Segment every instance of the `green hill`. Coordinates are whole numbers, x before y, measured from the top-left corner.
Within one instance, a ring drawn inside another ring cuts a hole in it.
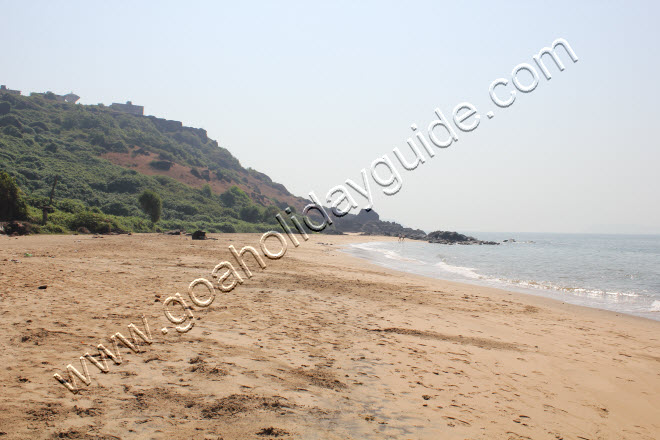
[[[0,97],[0,171],[6,171],[15,179],[24,194],[31,220],[37,224],[41,218],[41,207],[46,204],[55,176],[59,176],[54,202],[55,212],[50,214],[48,224],[39,228],[45,232],[62,232],[83,227],[95,232],[115,230],[152,232],[154,227],[146,214],[141,211],[138,198],[145,189],[154,190],[162,199],[162,217],[157,227],[163,229],[202,229],[212,232],[259,232],[273,228],[275,212],[289,205],[300,210],[306,200],[291,195],[283,185],[273,182],[267,175],[243,167],[230,152],[208,137],[205,130],[185,127],[180,122],[118,112],[102,105],[92,106],[58,102],[48,95],[27,97],[5,94]]]

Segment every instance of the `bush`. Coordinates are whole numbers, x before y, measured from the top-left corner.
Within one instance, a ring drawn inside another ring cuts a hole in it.
[[[230,190],[226,191],[220,195],[220,198],[223,204],[228,207],[232,207],[234,206],[236,201],[236,197],[234,193]]]
[[[20,189],[13,178],[7,172],[0,172],[0,220],[8,221],[17,220],[23,220],[27,218],[27,205]]]
[[[48,127],[44,122],[40,121],[36,121],[29,124],[29,126],[35,128],[33,129],[38,129],[42,131],[49,131]]]
[[[9,102],[3,101],[4,102],[0,102],[0,115],[4,115],[8,114],[11,110],[11,106]]]
[[[106,184],[107,191],[114,193],[128,193],[132,194],[137,193],[141,185],[141,179],[137,176],[132,176],[124,175],[111,180]]]
[[[173,163],[169,161],[161,160],[153,160],[155,161],[151,161],[149,165],[153,168],[156,169],[164,171],[168,171],[172,167]]]
[[[229,223],[222,223],[216,228],[222,232],[227,233],[235,233],[236,231],[235,226]]]
[[[11,126],[7,126],[3,129],[3,133],[6,135],[18,138],[22,138],[23,136],[20,130],[18,129],[14,126],[10,125]]]
[[[67,229],[63,226],[50,223],[49,222],[46,226],[42,226],[40,230],[41,233],[62,234],[66,233]]]
[[[205,197],[212,197],[213,194],[210,185],[206,184],[202,187],[201,192]]]
[[[228,207],[232,207],[237,204],[243,206],[251,202],[247,194],[238,187],[234,185],[229,189],[219,196],[224,205]]]
[[[78,213],[82,212],[86,210],[86,206],[83,202],[76,200],[67,199],[63,199],[56,203],[56,208],[62,211],[70,213]]]
[[[22,124],[15,116],[11,115],[7,115],[0,118],[0,127],[14,126],[18,129],[22,129]]]
[[[153,223],[157,223],[160,219],[162,212],[162,202],[160,196],[154,192],[150,190],[145,190],[140,196],[138,200],[140,205],[142,209],[150,218]]]
[[[262,217],[262,221],[265,223],[275,223],[276,221],[275,216],[279,213],[279,209],[276,206],[270,205],[263,211]]]
[[[119,231],[120,229],[112,219],[107,218],[103,215],[87,211],[76,213],[69,225],[70,230],[78,230],[83,228],[93,233],[109,233],[115,231]]]
[[[253,223],[259,222],[261,220],[262,214],[257,206],[251,205],[253,206],[246,206],[241,209],[239,214],[241,219],[248,222]]]

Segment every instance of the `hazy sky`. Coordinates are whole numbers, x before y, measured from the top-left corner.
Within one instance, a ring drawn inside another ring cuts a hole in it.
[[[348,178],[360,182],[360,170],[396,147],[406,152],[411,122],[425,130],[439,107],[448,118],[456,105],[469,100],[482,117],[476,131],[458,134],[459,140],[413,171],[401,171],[403,188],[394,196],[376,195],[373,208],[383,217],[428,230],[572,232],[660,232],[660,145],[653,121],[658,114],[660,71],[660,7],[657,2],[442,2],[438,1],[374,2],[37,2],[0,0],[1,83],[25,91],[75,92],[88,104],[132,101],[145,107],[145,113],[204,128],[245,165],[263,172],[305,198],[311,189],[321,196]],[[566,68],[562,73],[551,66],[552,80],[542,79],[534,92],[519,93],[513,106],[500,110],[489,100],[488,87],[495,78],[508,78],[518,63],[533,63],[532,56],[559,37],[567,39],[580,59],[575,65],[562,53]],[[484,114],[492,110],[496,116],[489,120]]]

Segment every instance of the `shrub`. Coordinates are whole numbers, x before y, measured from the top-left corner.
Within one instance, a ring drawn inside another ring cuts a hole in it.
[[[153,168],[156,169],[164,171],[168,171],[172,167],[173,163],[169,161],[163,160],[153,160],[155,161],[151,161],[149,165]]]
[[[131,194],[136,193],[141,185],[141,179],[137,176],[130,176],[126,175],[124,176],[120,176],[116,178],[109,181],[106,186],[107,191],[115,193],[129,193]]]
[[[7,172],[0,172],[0,220],[10,221],[13,220],[23,220],[27,218],[27,205],[20,189],[13,178]]]
[[[21,131],[14,126],[10,125],[11,126],[7,126],[3,129],[3,133],[6,135],[14,137],[21,138],[23,137]]]
[[[11,106],[9,102],[3,101],[4,102],[0,102],[0,115],[4,115],[8,114],[11,110]]]
[[[262,216],[261,212],[257,206],[251,205],[253,206],[246,206],[241,209],[239,214],[241,219],[251,223],[255,223],[260,221]]]
[[[36,121],[29,124],[29,126],[35,128],[33,129],[38,129],[42,131],[49,131],[48,127],[44,122],[40,121]]]
[[[15,116],[11,115],[7,115],[0,118],[0,127],[14,126],[18,129],[22,129],[22,124]]]
[[[150,190],[145,190],[140,196],[138,200],[140,205],[142,209],[150,218],[153,223],[157,223],[160,219],[162,212],[162,202],[160,196],[154,192]]]
[[[279,210],[276,206],[270,205],[263,211],[262,217],[262,221],[265,223],[274,223],[276,222],[275,215],[279,214]]]
[[[236,231],[235,226],[229,223],[222,223],[216,228],[218,229],[222,232],[227,233],[235,233]]]
[[[205,197],[212,197],[212,190],[210,186],[211,185],[206,184],[202,187],[201,192]]]
[[[71,230],[78,230],[83,228],[93,233],[107,233],[118,230],[120,229],[112,219],[106,218],[104,215],[86,211],[75,214],[69,226]]]
[[[236,197],[234,193],[230,190],[226,191],[220,195],[220,198],[223,204],[228,207],[232,207],[234,206],[236,201]]]
[[[56,206],[59,210],[70,213],[79,213],[85,211],[86,207],[84,203],[78,200],[64,199],[57,202]]]

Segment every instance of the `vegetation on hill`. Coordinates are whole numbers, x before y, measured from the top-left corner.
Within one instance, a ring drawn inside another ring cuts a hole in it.
[[[84,228],[96,233],[116,230],[145,232],[154,230],[156,221],[161,229],[202,229],[212,232],[259,232],[271,229],[277,224],[274,217],[278,209],[301,199],[295,198],[281,185],[255,170],[243,168],[235,157],[208,137],[204,130],[184,127],[178,122],[117,112],[101,105],[91,106],[62,103],[39,96],[24,97],[5,94],[0,96],[0,109],[4,114],[0,116],[0,170],[9,174],[23,191],[29,219],[37,224],[41,218],[41,208],[48,203],[48,197],[55,177],[59,176],[55,194],[54,213],[50,214],[48,224],[40,228],[45,232],[61,232]],[[111,153],[121,153],[130,158],[140,155],[159,158],[150,162],[150,173],[139,172],[106,159]],[[189,168],[193,178],[207,183],[199,188],[165,175],[173,165]],[[146,191],[163,201],[158,215],[148,209],[142,210],[138,197]],[[228,188],[215,194],[208,182],[219,188]],[[265,193],[281,195],[282,199],[278,199]]]
[[[0,221],[23,220],[27,218],[27,206],[25,202],[20,189],[13,178],[7,172],[0,172]]]

